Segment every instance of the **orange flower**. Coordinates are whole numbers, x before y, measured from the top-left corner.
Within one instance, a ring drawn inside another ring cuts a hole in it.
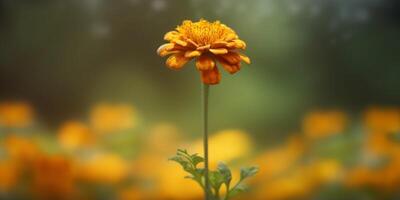
[[[238,35],[232,29],[218,21],[212,22],[212,23],[202,19],[197,22],[186,20],[173,31],[166,33],[164,39],[170,42],[163,45],[158,48],[157,53],[161,56],[171,55],[166,62],[167,66],[172,69],[180,69],[193,58],[196,58],[196,67],[201,73],[202,81],[206,84],[218,84],[221,78],[221,75],[216,65],[216,60],[222,65],[225,70],[232,74],[240,70],[241,60],[249,64],[250,64],[250,59],[246,56],[239,53],[238,50],[247,48],[245,42],[239,39]]]
[[[72,161],[66,158],[61,155],[43,155],[34,161],[33,166],[33,175],[32,179],[33,183],[32,187],[33,191],[38,198],[39,199],[47,200],[48,199],[61,199],[59,200],[68,199],[73,199],[74,194],[75,190],[74,185],[74,181]]]
[[[100,134],[113,133],[129,129],[134,128],[136,121],[136,115],[135,110],[132,106],[125,104],[116,104],[102,103],[97,105],[91,110],[90,117],[90,122],[91,126],[96,132]]]
[[[344,131],[347,122],[347,118],[346,114],[340,111],[330,110],[320,111],[316,111],[309,113],[304,117],[303,122],[303,130],[306,136],[311,139],[318,139],[322,138],[341,133]]]
[[[24,102],[1,102],[0,105],[0,126],[17,127],[23,127],[27,126],[31,124],[33,120],[34,111],[30,105]]]
[[[89,146],[94,143],[94,137],[92,136],[92,132],[85,124],[78,121],[68,121],[62,125],[58,133],[58,140],[62,147],[67,148],[65,149],[72,150],[77,149],[81,147]]]

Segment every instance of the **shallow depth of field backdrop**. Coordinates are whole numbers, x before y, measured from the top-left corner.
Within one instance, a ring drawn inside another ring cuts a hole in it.
[[[221,84],[211,87],[210,104],[210,156],[212,168],[221,160],[233,166],[236,178],[240,166],[258,164],[261,170],[249,183],[250,189],[237,199],[273,200],[296,199],[400,199],[400,3],[396,0],[213,0],[121,0],[117,1],[97,0],[1,0],[0,5],[0,199],[91,199],[95,200],[178,199],[202,199],[202,191],[188,179],[177,164],[166,161],[179,147],[202,154],[201,135],[200,79],[192,63],[177,73],[165,68],[164,60],[156,55],[156,48],[163,43],[162,35],[186,19],[220,20],[235,30],[248,46],[246,53],[252,60],[252,66],[244,65],[239,73],[233,76],[224,73]]]

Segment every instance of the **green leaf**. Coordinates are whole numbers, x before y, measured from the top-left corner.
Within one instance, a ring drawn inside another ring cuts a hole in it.
[[[200,163],[204,162],[204,158],[197,155],[198,154],[193,154],[192,156],[191,154],[191,159],[193,164],[195,167]]]
[[[232,176],[231,171],[227,165],[221,162],[220,162],[217,167],[217,171],[219,171],[219,173],[223,176],[223,180],[227,187],[229,188],[230,183],[232,179]]]
[[[259,168],[255,166],[250,167],[242,168],[240,174],[240,180],[243,180],[256,174],[259,170]]]
[[[246,186],[245,186],[241,184],[238,185],[232,189],[229,193],[229,197],[231,197],[243,192],[245,192],[247,190]]]
[[[218,191],[221,186],[224,182],[224,178],[222,174],[218,171],[209,171],[209,178],[211,186],[217,191]]]

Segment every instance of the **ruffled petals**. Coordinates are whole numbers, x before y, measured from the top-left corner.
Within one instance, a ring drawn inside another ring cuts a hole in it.
[[[209,49],[210,52],[216,55],[219,55],[228,53],[228,50],[224,48],[219,48],[221,49]]]
[[[197,69],[201,71],[210,70],[216,67],[215,65],[215,61],[209,56],[203,55],[201,56],[197,59],[196,64]]]
[[[238,54],[240,53],[233,52],[229,52],[229,53],[221,55],[218,56],[222,58],[226,61],[231,64],[235,64],[240,63],[241,59],[240,55]]]
[[[225,70],[231,74],[233,74],[239,71],[240,69],[240,62],[235,64],[232,64],[226,61],[222,58],[218,58],[218,60],[221,64]]]
[[[213,69],[201,71],[201,78],[204,84],[212,85],[217,84],[219,83],[221,79],[221,75],[217,67],[214,67]]]
[[[188,58],[184,56],[184,53],[177,53],[172,55],[167,59],[166,64],[169,68],[174,69],[179,69],[183,67],[191,58]]]

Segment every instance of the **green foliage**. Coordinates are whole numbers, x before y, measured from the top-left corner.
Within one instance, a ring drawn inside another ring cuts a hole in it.
[[[240,179],[232,188],[231,185],[232,175],[231,171],[227,165],[223,163],[219,163],[215,171],[211,170],[209,172],[209,179],[210,187],[209,189],[212,200],[227,200],[236,195],[246,190],[246,188],[242,182],[246,179],[250,177],[255,175],[258,171],[258,167],[250,167],[242,168],[240,174]],[[185,150],[178,149],[176,155],[170,158],[169,160],[174,161],[178,163],[182,166],[183,170],[190,174],[184,178],[194,179],[204,190],[206,190],[204,183],[204,168],[199,168],[197,164],[204,162],[204,158],[203,158],[197,154],[190,154]],[[227,192],[224,197],[220,197],[220,190],[222,186],[225,186]]]

